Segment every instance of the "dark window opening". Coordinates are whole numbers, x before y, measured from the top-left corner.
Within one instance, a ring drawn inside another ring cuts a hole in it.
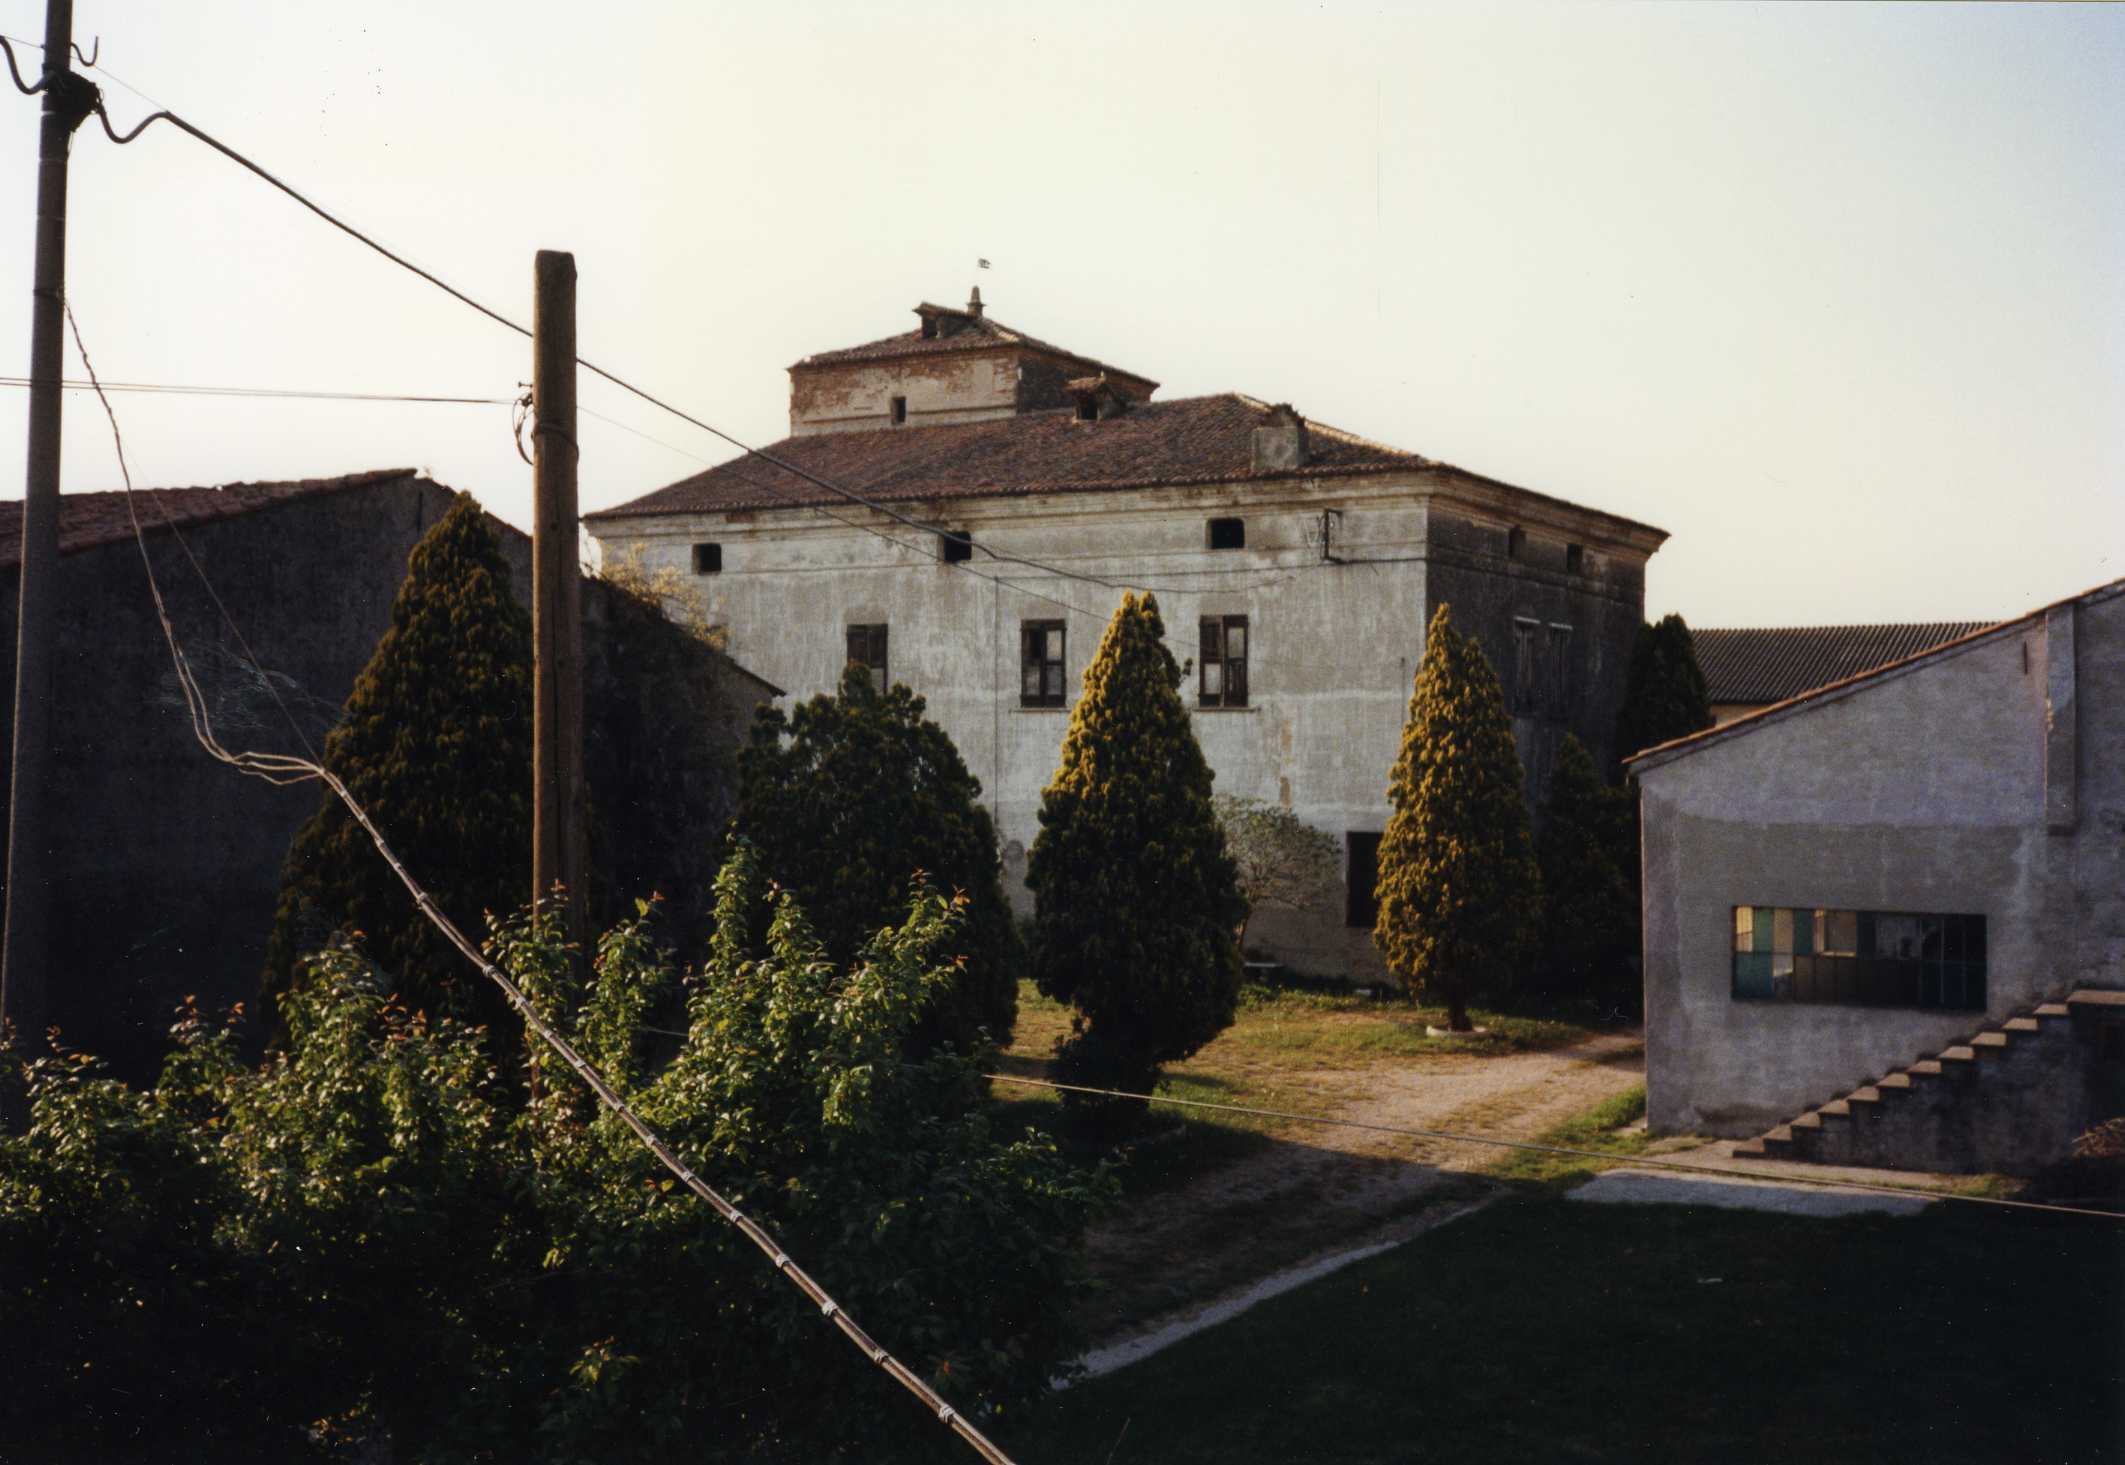
[[[1199,705],[1203,707],[1244,707],[1248,705],[1248,616],[1230,615],[1219,617],[1203,617],[1200,622],[1198,671],[1199,675]]]
[[[1583,572],[1584,562],[1583,546],[1576,544],[1570,544],[1566,546],[1565,569],[1568,574],[1578,574]]]
[[[1518,560],[1524,557],[1526,535],[1524,529],[1514,526],[1507,533],[1506,554],[1509,559]]]
[[[1516,619],[1513,625],[1514,659],[1514,675],[1511,707],[1514,714],[1524,714],[1533,710],[1537,684],[1536,668],[1538,623],[1532,620]]]
[[[1375,924],[1377,915],[1378,850],[1382,837],[1381,832],[1346,831],[1346,926],[1353,928],[1371,929]]]
[[[1093,394],[1088,392],[1077,395],[1077,420],[1089,422],[1097,420],[1097,403]]]
[[[1021,706],[1062,708],[1065,704],[1065,623],[1059,620],[1021,622]]]
[[[1546,629],[1545,655],[1548,686],[1549,712],[1554,718],[1563,719],[1569,715],[1571,687],[1570,666],[1570,642],[1572,629],[1569,625],[1551,624]]]
[[[904,425],[907,420],[907,400],[905,396],[893,396],[891,400],[891,420],[894,425]]]
[[[701,575],[720,573],[722,569],[722,546],[718,543],[697,543],[692,546],[692,560],[694,574]]]
[[[939,535],[941,559],[946,563],[961,563],[971,560],[973,553],[973,543],[970,531],[947,531]]]
[[[847,663],[867,667],[873,686],[882,691],[887,688],[887,624],[852,624],[847,627]]]
[[[1986,1008],[1987,941],[1985,916],[1738,906],[1733,909],[1732,997],[1737,1000],[1922,1008],[1977,1011]]]
[[[1245,529],[1244,520],[1239,518],[1215,518],[1208,521],[1208,547],[1212,550],[1236,550],[1245,548]]]

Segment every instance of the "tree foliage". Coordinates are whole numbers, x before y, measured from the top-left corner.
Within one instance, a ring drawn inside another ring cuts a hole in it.
[[[527,896],[532,814],[532,654],[530,617],[511,596],[509,567],[475,500],[462,494],[414,549],[386,631],[352,691],[342,719],[325,740],[322,758],[385,831],[408,866],[420,872],[442,909],[463,929],[480,930],[487,912],[512,910]],[[265,989],[269,997],[288,989],[301,956],[322,946],[336,928],[360,931],[370,959],[393,976],[398,993],[411,1009],[478,1019],[499,1034],[514,1032],[517,1020],[408,900],[404,888],[337,797],[328,790],[291,845],[267,958]]]
[[[1246,907],[1211,801],[1212,779],[1178,692],[1182,672],[1167,648],[1155,597],[1126,594],[1089,666],[1063,744],[1060,766],[1044,794],[1026,878],[1037,899],[1032,973],[1042,993],[1076,1008],[1073,1036],[1062,1046],[1059,1069],[1071,1081],[1143,1092],[1156,1080],[1160,1065],[1189,1057],[1233,1021],[1242,966],[1235,934]]]
[[[970,1053],[985,1040],[1007,1045],[1015,1022],[1020,944],[1003,891],[993,821],[980,802],[981,788],[944,730],[924,716],[926,703],[902,684],[878,691],[864,668],[846,670],[837,696],[816,696],[787,715],[773,706],[762,707],[741,760],[736,830],[756,848],[766,873],[797,897],[833,962],[846,964],[881,928],[903,917],[910,889],[919,875],[940,889],[965,893],[968,903],[954,954],[965,959],[956,981],[940,991],[913,1035],[920,1052],[945,1040]]]
[[[161,1457],[297,1459],[313,1442],[386,1437],[401,1459],[465,1461],[821,1460],[938,1458],[943,1429],[865,1359],[738,1233],[672,1179],[561,1064],[528,1108],[504,1087],[473,1029],[409,1012],[353,944],[339,943],[307,962],[287,997],[289,1041],[252,1069],[230,1034],[187,1014],[158,1087],[135,1092],[69,1053],[28,1064],[0,1049],[0,1081],[27,1082],[30,1127],[0,1140],[0,1437],[25,1458],[86,1458],[152,1442]],[[769,901],[754,861],[741,850],[717,878],[717,936],[695,981],[682,978],[642,917],[607,932],[589,977],[579,977],[549,917],[503,923],[489,950],[704,1178],[766,1226],[873,1335],[987,1429],[1004,1436],[1081,1348],[1069,1321],[1086,1219],[1111,1198],[1111,1178],[1065,1162],[1046,1140],[997,1134],[974,1061],[955,1052],[908,1057],[908,1030],[954,972],[948,958],[965,905],[922,890],[847,969],[836,968],[788,893]],[[645,1034],[641,1014],[684,985],[684,1039]],[[746,936],[762,903],[772,905],[764,944]]]
[[[1696,659],[1692,637],[1681,615],[1671,613],[1654,624],[1641,625],[1631,654],[1617,726],[1616,753],[1619,761],[1649,747],[1712,727],[1706,681]]]
[[[1244,954],[1246,929],[1253,915],[1264,909],[1308,912],[1334,900],[1341,887],[1338,845],[1332,836],[1305,823],[1287,808],[1242,796],[1216,795],[1212,804],[1237,870],[1238,885],[1249,907],[1237,934]]]
[[[1635,825],[1629,792],[1604,782],[1584,745],[1568,734],[1562,746],[1537,847],[1545,909],[1543,951],[1533,980],[1544,995],[1635,1006],[1633,961],[1637,954],[1638,920]]]
[[[1468,1031],[1467,1003],[1473,993],[1509,982],[1538,928],[1542,888],[1533,850],[1521,768],[1499,684],[1478,644],[1454,631],[1447,605],[1441,604],[1430,626],[1388,792],[1392,811],[1379,848],[1375,944],[1388,968],[1409,988],[1448,1004],[1451,1028]]]

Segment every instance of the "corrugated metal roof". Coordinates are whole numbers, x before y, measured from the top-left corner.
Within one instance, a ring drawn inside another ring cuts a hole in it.
[[[1918,654],[1996,623],[1974,622],[1766,628],[1707,628],[1691,630],[1697,658],[1706,680],[1710,702],[1717,704],[1766,704],[1784,701],[1806,692]]]

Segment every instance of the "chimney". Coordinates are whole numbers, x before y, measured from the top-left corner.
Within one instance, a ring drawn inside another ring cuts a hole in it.
[[[984,307],[978,285],[972,288],[971,295],[967,307],[967,314],[977,319],[983,317]]]
[[[1252,470],[1257,473],[1286,472],[1303,467],[1309,459],[1308,431],[1304,420],[1287,402],[1271,407],[1262,423],[1253,429],[1251,455]]]

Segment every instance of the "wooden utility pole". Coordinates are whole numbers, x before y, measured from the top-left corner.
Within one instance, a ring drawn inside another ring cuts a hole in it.
[[[540,250],[536,255],[534,325],[535,497],[533,539],[535,686],[534,753],[534,901],[547,901],[556,881],[567,887],[566,934],[580,943],[588,937],[585,890],[587,794],[583,774],[583,718],[580,585],[577,492],[575,265],[571,253]]]
[[[44,1043],[47,1010],[48,924],[52,879],[48,806],[60,471],[66,221],[70,135],[93,106],[94,88],[71,71],[72,0],[48,0],[44,41],[34,271],[27,468],[22,520],[16,683],[14,688],[4,944],[0,944],[0,1014],[14,1024],[19,1039],[34,1050]]]

